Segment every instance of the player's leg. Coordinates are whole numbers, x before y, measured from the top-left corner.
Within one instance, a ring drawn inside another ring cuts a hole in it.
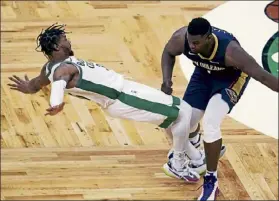
[[[205,112],[196,108],[192,108],[192,115],[190,125],[190,132],[189,139],[192,144],[197,148],[199,148],[201,144],[201,136],[200,125],[199,121],[200,121],[204,113]],[[170,142],[172,142],[172,135],[170,130],[168,129],[166,129],[167,136]]]
[[[196,161],[195,162],[195,158],[191,158],[191,155],[187,155],[191,162],[189,165],[190,167],[200,174],[204,173],[206,169],[205,170],[206,166],[205,165],[204,167],[205,161],[202,163],[200,163],[200,160]],[[198,134],[198,139],[197,141],[192,139],[192,141],[190,141],[190,137],[189,137],[189,141],[195,148],[199,148],[202,140],[200,129],[199,127],[195,132],[199,133]],[[226,150],[226,146],[222,144],[220,153],[219,156],[219,160],[225,154]],[[167,157],[168,157],[169,161],[173,156],[173,147],[168,153]],[[191,148],[192,146],[188,147],[187,146],[187,151],[188,149],[190,153],[192,153]],[[167,131],[170,134],[168,135],[172,135],[171,132],[170,128],[168,128]],[[192,113],[195,111],[193,107],[192,112]],[[191,118],[196,115],[191,114],[193,115],[192,116]],[[190,134],[189,136],[192,134],[190,132]],[[170,143],[172,144],[172,140]]]
[[[226,80],[220,79],[215,78],[213,90],[213,95],[208,104],[205,113],[204,117],[203,122],[205,149],[211,150],[209,154],[208,163],[208,167],[207,167],[209,171],[214,171],[217,169],[218,157],[221,146],[221,139],[222,141],[220,127],[222,122],[225,117],[232,109],[238,101],[246,87],[249,81],[249,77],[248,77],[243,73],[239,74],[241,75],[236,74],[235,76],[232,76]],[[218,92],[214,94],[215,90]],[[216,146],[216,153],[214,151]],[[214,146],[214,148],[211,147]],[[207,156],[207,150],[206,153]]]
[[[179,98],[164,94],[164,93],[158,90],[153,88],[136,82],[125,80],[124,87],[121,93],[115,102],[106,109],[112,116],[116,116],[122,118],[143,122],[147,122],[158,125],[162,128],[166,128],[178,117],[179,113],[179,109],[174,106],[180,104],[180,100]]]
[[[188,84],[187,88],[183,97],[183,100],[190,104],[193,108],[191,120],[190,125],[190,133],[189,137],[190,141],[198,147],[200,143],[196,143],[199,142],[199,136],[200,138],[199,131],[200,127],[199,123],[201,119],[202,118],[208,102],[210,95],[209,80],[208,75],[205,69],[198,68],[196,67],[194,71]]]
[[[199,122],[201,119],[204,113],[204,111],[207,105],[210,95],[208,76],[205,69],[198,68],[196,67],[193,73],[189,82],[186,90],[182,99],[192,106],[193,110],[190,125],[190,133],[189,138],[193,145],[194,144],[198,141],[199,133]]]
[[[191,78],[184,95],[183,99],[186,103],[191,105],[192,109],[192,114],[190,122],[190,130],[192,130],[192,132],[196,130],[199,122],[203,115],[203,113],[207,105],[209,98],[210,93],[209,89],[208,76],[204,69],[199,68],[195,68],[195,70]],[[187,154],[188,158],[191,160],[195,161],[196,167],[192,167],[196,172],[201,173],[205,171],[205,156],[203,153],[198,161],[190,155]],[[192,148],[194,146],[188,144],[187,145],[187,150],[191,150],[191,146]],[[169,158],[171,159],[172,156],[169,152]],[[195,134],[192,134],[192,137],[195,137]],[[195,128],[195,130],[192,129]],[[194,152],[189,152],[192,153]]]
[[[198,181],[199,177],[196,173],[187,169],[184,165],[186,161],[185,150],[187,140],[189,133],[189,129],[191,114],[191,107],[187,104],[183,102],[185,107],[179,109],[177,106],[181,104],[182,101],[176,97],[167,95],[160,91],[142,84],[126,80],[124,88],[117,101],[108,107],[107,111],[111,114],[111,116],[133,120],[147,122],[155,124],[162,128],[166,128],[170,127],[173,137],[173,142],[174,154],[175,156],[171,162],[172,173],[178,178],[184,179],[185,181],[194,182]]]
[[[200,68],[195,68],[194,72],[189,82],[183,98],[184,101],[192,106],[192,114],[190,124],[190,131],[191,143],[195,145],[195,147],[198,147],[200,143],[199,138],[197,139],[199,131],[198,128],[199,122],[203,115],[209,99],[210,92],[209,87],[208,76],[205,70]],[[172,158],[172,149],[168,154],[168,159]]]
[[[201,142],[201,135],[199,126],[199,122],[203,115],[203,111],[195,108],[192,108],[192,114],[190,124],[190,131],[192,127],[193,129],[193,125],[196,125],[196,129],[192,132],[189,134],[189,140],[192,145],[196,148],[198,148],[200,146]],[[171,149],[168,153],[167,157],[169,158],[169,159],[173,157],[173,149]],[[167,129],[166,131],[168,135],[169,136],[171,136],[172,135],[170,129]],[[191,134],[192,136],[192,138],[190,138]]]
[[[218,192],[218,184],[217,173],[218,159],[220,154],[222,142],[221,132],[220,127],[222,122],[226,115],[230,112],[241,96],[249,81],[249,78],[244,74],[232,76],[226,80],[218,80],[216,77],[212,93],[216,92],[218,93],[214,94],[210,100],[206,109],[203,121],[204,137],[204,146],[206,155],[207,171],[204,177],[204,183],[202,192],[200,196],[199,195],[199,200],[214,200]]]
[[[204,146],[206,157],[206,165],[207,167],[206,174],[204,177],[204,182],[209,184],[211,184],[203,187],[203,191],[198,200],[213,200],[218,192],[217,170],[217,166],[220,154],[222,143],[221,133],[220,126],[227,113],[229,112],[229,107],[227,103],[221,98],[221,94],[215,94],[210,100],[208,105],[203,119],[204,139]]]
[[[190,137],[192,141],[192,144],[196,143],[199,140],[196,138],[198,135],[198,130],[197,132],[199,122],[202,117],[208,101],[209,99],[210,92],[208,89],[208,87],[206,75],[203,71],[203,69],[197,68],[195,68],[195,70],[191,78],[184,95],[183,100],[185,101],[192,106],[193,110],[190,124]],[[168,129],[167,132],[168,135],[170,139],[171,137],[171,133]],[[172,154],[171,149],[167,157],[172,157],[171,152]]]
[[[198,173],[200,174],[204,172],[206,168],[205,160],[205,156],[204,151],[200,150],[199,150],[188,140],[186,143],[186,148],[187,152],[186,153],[187,157],[191,162],[192,163],[188,163],[188,165],[193,163],[194,160],[196,164],[199,164],[195,167],[190,167]],[[184,101],[182,105],[181,106],[185,105],[189,105]],[[185,109],[186,110],[182,110],[183,106],[181,109],[181,111],[188,111]],[[193,115],[193,113],[191,116],[192,119]],[[191,127],[191,122],[190,125]],[[182,119],[183,121],[183,118]]]
[[[191,170],[188,169],[185,158],[185,154],[190,157],[197,161],[199,161],[205,165],[204,160],[205,154],[200,151],[193,146],[187,139],[189,134],[190,126],[191,110],[191,106],[182,100],[181,105],[178,106],[180,109],[179,115],[175,122],[170,126],[171,131],[173,135],[173,157],[169,159],[169,162],[164,165],[163,168],[165,173],[170,176],[183,179],[189,182],[197,182],[199,179],[199,175],[195,169],[194,173],[189,171]],[[185,151],[181,152],[176,150],[181,150],[179,146],[183,146]],[[186,167],[186,169],[183,168]]]
[[[189,151],[195,149],[195,150],[199,150],[197,148],[198,148],[201,140],[200,127],[199,122],[203,115],[204,111],[196,108],[192,108],[192,112],[190,124],[190,128],[193,128],[193,125],[196,125],[196,130],[193,132],[189,134],[189,140],[187,144],[187,149],[189,152],[190,153],[194,153],[193,151]],[[206,165],[205,154],[203,150],[201,148],[199,151],[200,153],[200,157],[195,157],[197,156],[187,154],[187,158],[190,160],[188,164],[189,167],[199,174],[203,174],[206,170]],[[190,136],[192,133],[192,136],[197,136],[198,138],[196,141],[195,138],[191,137],[192,141],[190,141]]]
[[[190,124],[190,129],[192,127],[191,125],[194,123],[197,125],[199,125],[198,123],[200,120],[203,114],[203,111],[199,110],[195,108],[192,108],[192,113]],[[193,138],[191,139],[193,140],[188,142],[190,142],[195,148],[198,148],[200,144],[200,139],[201,141],[199,131],[200,131],[198,127],[196,130],[196,131],[193,132],[188,135],[190,136],[192,134],[193,137],[193,133],[195,132],[195,134],[198,138],[197,140]],[[167,156],[169,160],[170,159],[173,157],[173,149],[171,149],[168,154]],[[167,133],[168,132],[170,136],[171,134],[171,133],[170,129],[167,129]],[[189,159],[195,159],[193,158],[189,157],[191,158]],[[195,113],[194,115],[193,113],[194,111]],[[187,103],[184,101],[183,101],[183,102]],[[189,136],[189,140],[190,140],[190,138]],[[188,156],[190,156],[189,154]],[[193,120],[194,118],[194,121]]]
[[[201,141],[201,136],[200,125],[199,121],[200,121],[203,115],[204,111],[194,108],[192,108],[192,114],[190,124],[190,130],[189,139],[192,144],[197,148],[200,147]],[[170,142],[171,145],[172,141],[172,135],[169,127],[167,130],[166,128],[166,133],[168,138]]]
[[[189,137],[190,142],[196,147],[199,147],[201,143],[201,136],[200,127],[199,123],[203,116],[209,100],[212,95],[212,86],[211,88],[212,82],[212,75],[208,74],[207,70],[206,69],[198,68],[196,67],[188,85],[185,93],[183,99],[193,107],[191,121],[191,129],[190,131],[191,133]],[[226,147],[222,144],[221,151],[219,158],[221,158],[224,154],[226,150]]]
[[[189,126],[193,129],[195,129],[195,131],[190,133],[189,138],[190,142],[197,148],[199,148],[202,143],[202,134],[200,129],[200,125],[199,121],[200,121],[204,114],[204,111],[194,108],[192,110],[191,125]],[[224,145],[222,145],[220,154],[219,158],[220,158],[225,154],[226,150],[226,146]]]

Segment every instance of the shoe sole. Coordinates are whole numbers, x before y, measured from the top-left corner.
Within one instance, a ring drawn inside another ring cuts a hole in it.
[[[217,198],[220,193],[219,187],[217,187],[214,195],[214,200],[217,200]],[[201,200],[201,198],[196,199],[199,200]]]
[[[198,183],[200,179],[199,179],[196,181],[191,181],[187,179],[185,179],[175,175],[175,174],[170,172],[170,171],[167,170],[168,168],[167,164],[164,164],[162,168],[163,171],[167,176],[178,179],[185,181],[187,183]]]

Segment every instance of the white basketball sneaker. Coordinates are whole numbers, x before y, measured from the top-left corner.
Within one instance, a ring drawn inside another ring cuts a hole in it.
[[[224,145],[222,145],[220,153],[219,159],[225,154],[226,150],[226,146]],[[167,155],[168,160],[169,159],[173,158],[173,149],[170,149]]]
[[[195,171],[196,172],[200,175],[206,172],[206,161],[205,152],[201,150],[199,150],[200,154],[201,154],[201,158],[198,160],[189,160],[188,165],[188,167]]]
[[[168,162],[163,165],[163,171],[164,171],[166,175],[179,179],[181,179],[188,183],[196,183],[199,181],[200,177],[200,175],[190,168],[189,169],[188,162],[186,162],[186,157],[184,153],[183,156],[180,156],[181,158],[183,157],[184,159],[184,163],[178,167],[178,165],[175,165],[175,160],[182,160],[180,159],[175,159],[175,157],[171,158]]]
[[[225,154],[226,150],[226,146],[224,145],[222,145],[220,153],[219,159]],[[170,159],[173,158],[173,149],[170,149],[167,156],[169,160]]]

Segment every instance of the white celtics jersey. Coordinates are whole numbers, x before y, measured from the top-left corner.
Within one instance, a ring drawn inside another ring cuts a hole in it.
[[[105,108],[109,105],[113,103],[115,99],[119,96],[124,86],[124,80],[123,76],[119,74],[112,70],[106,68],[96,63],[83,60],[77,58],[72,56],[63,61],[63,63],[73,64],[79,71],[79,79],[75,88],[65,89],[65,92],[75,96],[79,96],[93,101],[101,105],[101,107]],[[46,70],[46,74],[49,80],[53,83],[53,74],[55,70],[62,63],[58,63],[53,65],[47,65]]]

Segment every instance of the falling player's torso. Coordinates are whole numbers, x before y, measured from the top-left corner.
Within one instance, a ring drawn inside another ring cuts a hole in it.
[[[77,58],[72,56],[63,61],[63,63],[71,64],[75,66],[79,71],[78,76],[78,80],[77,78],[76,85],[72,88],[67,88],[65,91],[71,95],[88,99],[96,102],[104,108],[113,103],[118,96],[121,92],[123,88],[124,79],[123,76],[94,62],[90,62],[83,60]],[[56,68],[58,68],[61,62],[56,64],[47,66],[46,69],[46,74],[49,80],[53,83],[53,74]]]

